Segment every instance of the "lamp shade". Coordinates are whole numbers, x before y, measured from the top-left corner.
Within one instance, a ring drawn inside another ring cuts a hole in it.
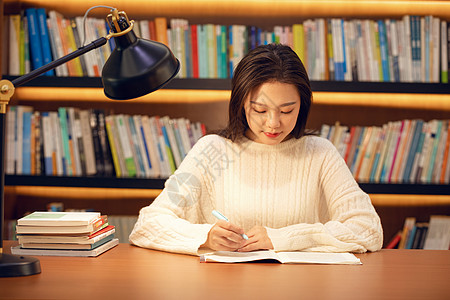
[[[162,87],[174,77],[178,72],[181,65],[167,46],[158,42],[138,38],[132,30],[127,33],[118,37],[114,37],[116,46],[102,69],[102,79],[104,88],[104,92],[107,97],[118,100],[126,100],[142,96],[152,92]]]

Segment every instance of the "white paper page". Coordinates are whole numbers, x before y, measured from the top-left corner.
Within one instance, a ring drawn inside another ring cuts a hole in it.
[[[335,253],[313,252],[278,252],[277,254],[281,262],[286,263],[301,263],[324,264],[361,264],[360,260],[354,255],[350,253]]]
[[[264,251],[242,252],[220,251],[213,252],[215,253],[210,253],[204,254],[200,256],[200,262],[220,262],[227,263],[246,262],[259,260],[270,259],[278,260],[277,254],[275,252],[268,250],[270,251]]]

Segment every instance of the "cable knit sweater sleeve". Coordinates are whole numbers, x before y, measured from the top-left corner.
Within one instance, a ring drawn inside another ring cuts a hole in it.
[[[334,252],[357,252],[376,251],[381,249],[383,238],[381,223],[368,195],[361,190],[352,175],[345,162],[332,144],[327,140],[311,136],[306,144],[306,153],[311,153],[311,165],[318,169],[318,172],[311,172],[310,176],[317,178],[318,189],[313,201],[318,201],[319,211],[325,212],[327,220],[320,222],[295,224],[276,229],[266,228],[276,251],[291,251],[296,250]],[[315,187],[310,187],[312,191]]]
[[[129,238],[131,243],[141,247],[187,254],[196,255],[199,248],[206,240],[208,233],[212,226],[212,222],[208,225],[199,208],[208,209],[210,196],[209,195],[208,178],[202,169],[203,162],[198,160],[208,143],[208,138],[202,138],[191,150],[175,173],[165,182],[165,186],[160,195],[156,198],[152,204],[141,209],[139,217]]]

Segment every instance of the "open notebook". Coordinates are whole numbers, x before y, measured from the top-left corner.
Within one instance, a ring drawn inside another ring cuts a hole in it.
[[[217,251],[200,255],[200,262],[211,262],[232,263],[258,261],[267,261],[291,264],[361,264],[361,260],[353,254],[349,253],[335,253],[313,252],[277,252],[270,250],[261,250],[263,251],[243,252]]]

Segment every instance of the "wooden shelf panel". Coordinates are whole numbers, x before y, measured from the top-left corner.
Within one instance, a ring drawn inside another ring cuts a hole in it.
[[[96,201],[106,200],[107,201],[117,200],[121,201],[126,200],[146,199],[150,202],[160,194],[161,190],[157,189],[146,189],[124,188],[103,188],[81,187],[53,186],[7,186],[5,189],[5,195],[12,195],[15,197],[23,197],[44,198],[48,200],[48,202],[75,199],[84,199]]]
[[[311,85],[313,90],[314,104],[325,105],[358,106],[396,108],[446,111],[450,111],[450,84],[387,83],[361,82],[337,82],[313,81]],[[105,96],[101,87],[101,78],[75,77],[68,78],[60,77],[48,77],[42,76],[17,89],[12,99],[12,105],[24,100],[28,101],[45,102],[107,102],[112,101]],[[228,102],[230,95],[230,90],[231,83],[229,79],[175,79],[163,89],[136,99],[132,100],[134,104],[141,103],[198,103]],[[130,103],[126,101],[114,101],[118,103]],[[15,77],[5,77],[11,80]]]
[[[47,202],[76,199],[86,199],[90,201],[124,201],[141,200],[150,202],[161,193],[162,189],[155,189],[115,188],[72,187],[63,186],[6,186],[5,191],[5,195],[17,198],[23,197],[27,198],[45,198]],[[437,206],[450,207],[450,195],[413,195],[409,194],[405,195],[397,194],[369,194],[371,198],[373,205],[377,207],[430,207]]]
[[[35,186],[58,187],[90,188],[141,189],[163,190],[166,179],[130,178],[100,177],[79,177],[57,176],[40,176],[18,175],[7,175],[4,183],[8,186]],[[448,204],[450,204],[450,185],[416,184],[381,184],[361,183],[360,185],[363,190],[370,194],[390,194],[395,195],[393,197],[408,195],[449,195]]]
[[[417,83],[395,82],[378,82],[336,81],[311,81],[311,89],[315,92],[340,92],[363,93],[390,93],[413,94],[450,94],[450,84],[434,83]],[[40,76],[23,85],[15,88],[32,87],[63,87],[86,88],[102,88],[102,82],[100,77],[64,77]],[[209,79],[187,78],[175,78],[162,88],[164,89],[203,90],[225,90],[229,91],[231,88],[231,79]],[[19,77],[17,76],[4,76],[3,79],[7,79],[11,81]]]
[[[38,186],[69,187],[92,188],[114,188],[118,189],[122,188],[127,189],[163,189],[166,179],[155,179],[133,178],[100,177],[80,177],[58,176],[42,176],[20,175],[5,175],[5,185],[12,186]]]
[[[266,1],[240,0],[138,0],[131,1],[119,0],[110,0],[107,4],[125,11],[132,19],[144,16],[166,16],[187,18],[208,16],[253,19],[272,18],[303,17],[308,18],[325,16],[330,17],[346,17],[357,16],[388,17],[401,16],[406,14],[417,15],[431,15],[450,18],[450,4],[446,1],[401,1],[380,0],[376,1],[368,0],[308,0],[296,1],[288,0]],[[45,0],[4,0],[5,7],[18,6],[37,6],[61,11],[70,16],[83,15],[87,8],[93,5],[92,1],[84,0],[67,0],[63,1]],[[108,14],[106,10],[98,9],[93,12],[95,16]]]

